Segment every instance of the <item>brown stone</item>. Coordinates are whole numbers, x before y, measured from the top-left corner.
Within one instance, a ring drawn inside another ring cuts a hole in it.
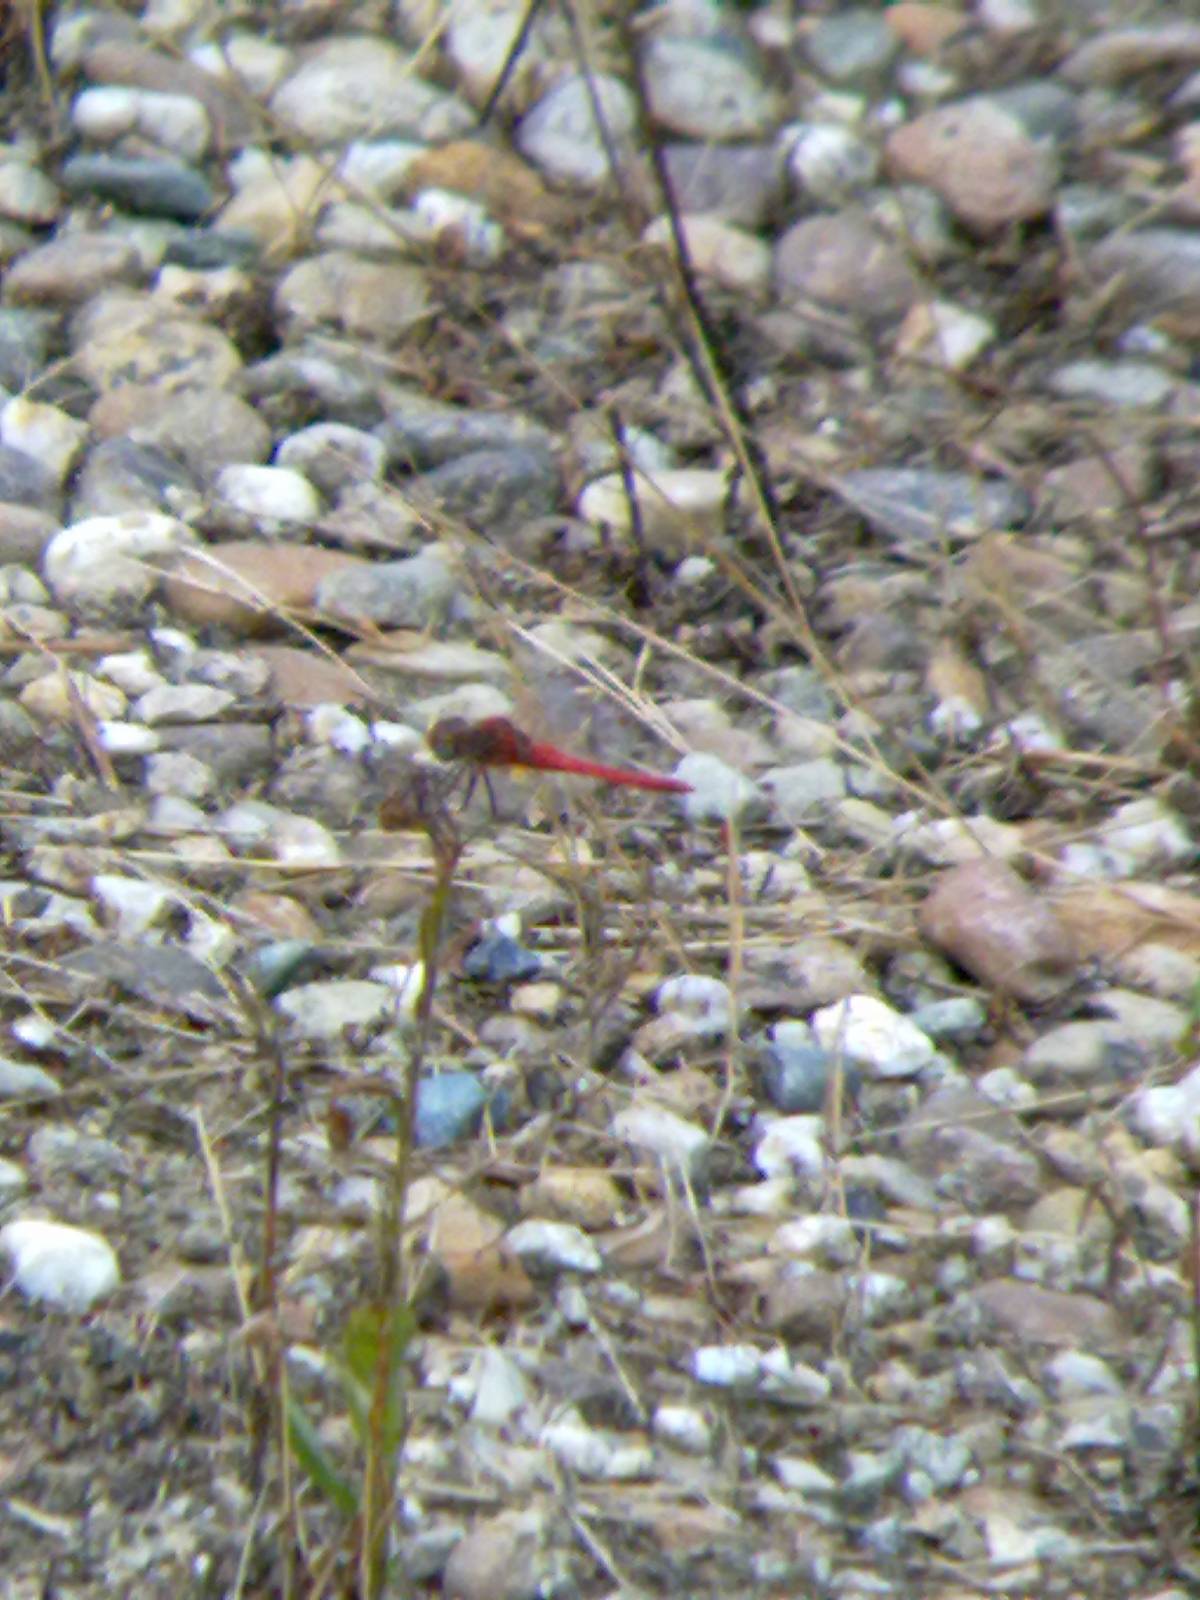
[[[1075,975],[1079,959],[1075,943],[1044,895],[1037,893],[1004,863],[983,857],[952,868],[941,875],[919,912],[919,926],[924,936],[984,984],[1027,1002],[1044,1002],[1063,992]]]
[[[1053,202],[1058,174],[1055,156],[1044,144],[1033,139],[1014,116],[982,95],[931,111],[896,129],[887,140],[886,153],[892,175],[901,181],[924,183],[936,191],[960,221],[984,234],[1046,213]]]
[[[254,540],[231,541],[187,554],[164,584],[163,598],[174,615],[195,626],[222,626],[247,636],[279,631],[286,623],[286,613],[311,609],[319,583],[335,570],[363,564],[358,557],[317,546],[294,546]]]

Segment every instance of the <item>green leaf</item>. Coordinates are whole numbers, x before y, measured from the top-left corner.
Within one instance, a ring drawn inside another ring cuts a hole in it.
[[[356,1307],[347,1320],[343,1343],[343,1382],[347,1404],[357,1436],[361,1439],[367,1435],[376,1390],[378,1365],[381,1358],[387,1362],[387,1403],[379,1444],[386,1452],[394,1449],[402,1439],[404,1428],[404,1353],[415,1331],[417,1319],[408,1305],[382,1306],[378,1302]]]
[[[359,1507],[359,1498],[354,1485],[342,1475],[334,1465],[308,1416],[294,1399],[290,1399],[287,1406],[288,1438],[293,1453],[302,1470],[326,1499],[348,1518],[356,1517]]]

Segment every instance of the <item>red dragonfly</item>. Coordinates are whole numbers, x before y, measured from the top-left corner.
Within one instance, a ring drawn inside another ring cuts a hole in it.
[[[435,723],[426,736],[429,746],[441,760],[461,762],[473,768],[485,770],[494,767],[524,768],[589,777],[611,785],[682,794],[691,792],[691,785],[680,779],[601,763],[574,755],[550,743],[537,741],[505,717],[493,717],[471,722],[453,716]]]

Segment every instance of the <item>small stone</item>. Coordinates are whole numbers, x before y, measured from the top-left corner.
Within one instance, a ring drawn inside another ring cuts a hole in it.
[[[171,907],[178,901],[166,887],[119,874],[101,873],[92,878],[91,887],[102,907],[106,926],[113,927],[121,939],[135,939],[163,921]]]
[[[1097,359],[1080,359],[1057,368],[1050,374],[1049,385],[1054,392],[1068,398],[1086,398],[1117,409],[1161,407],[1166,404],[1178,387],[1178,380],[1170,373],[1151,363],[1131,360],[1109,361]]]
[[[831,481],[836,491],[880,533],[901,543],[934,544],[979,538],[992,531],[1006,530],[1025,521],[1031,509],[1027,495],[1008,483],[964,474],[921,468],[862,468],[838,476]]]
[[[99,721],[121,718],[126,708],[126,697],[119,689],[80,672],[54,671],[29,683],[19,694],[19,704],[38,721],[73,724],[78,722],[80,710]]]
[[[56,482],[61,483],[67,475],[87,436],[87,426],[56,406],[41,403],[19,396],[6,403],[0,411],[0,443],[29,455],[43,466]]]
[[[46,226],[56,221],[62,209],[62,198],[56,186],[38,168],[22,161],[0,161],[0,217],[36,226]]]
[[[927,184],[939,194],[960,221],[984,234],[1046,213],[1054,199],[1059,165],[1048,143],[1032,138],[1014,115],[986,97],[978,96],[924,114],[894,131],[887,140],[887,159],[894,175],[901,180]]]
[[[826,1168],[825,1133],[823,1118],[817,1115],[791,1115],[786,1117],[762,1120],[764,1130],[754,1149],[753,1156],[755,1166],[764,1178],[820,1178]]]
[[[924,936],[983,982],[1026,1001],[1040,1003],[1059,995],[1076,977],[1079,956],[1071,936],[1042,896],[1036,895],[1012,869],[999,860],[981,857],[950,869],[940,877],[921,908],[918,919]]]
[[[313,599],[321,614],[358,626],[367,621],[381,627],[423,629],[443,620],[459,592],[459,581],[452,567],[434,548],[396,562],[350,564],[350,558],[320,581]]]
[[[99,397],[88,416],[94,435],[100,438],[128,437],[177,455],[201,483],[208,483],[228,463],[263,462],[271,450],[271,429],[264,419],[242,399],[224,389],[199,386],[164,392],[162,385],[127,383]]]
[[[702,548],[721,534],[730,488],[728,473],[705,468],[672,468],[649,474],[634,472],[633,481],[643,538],[653,551],[665,559],[679,559],[691,549]],[[603,529],[628,536],[633,528],[628,486],[622,473],[613,472],[593,481],[580,493],[576,513],[585,521]]]
[[[138,255],[132,243],[109,234],[72,233],[29,250],[10,264],[6,273],[5,291],[8,298],[18,304],[81,304],[111,285],[133,283],[143,275]]]
[[[37,1066],[0,1057],[0,1101],[20,1101],[26,1103],[38,1103],[57,1098],[63,1092],[57,1079],[43,1069]]]
[[[115,293],[94,299],[74,320],[72,331],[75,358],[88,381],[101,393],[131,382],[177,388],[189,386],[222,388],[232,383],[241,370],[241,357],[235,345],[223,332],[195,317],[181,315],[144,296]]]
[[[376,1034],[395,1020],[396,996],[386,985],[360,980],[332,980],[299,985],[288,989],[274,999],[273,1006],[287,1021],[296,1034],[307,1039],[337,1041],[350,1030],[360,1033]]]
[[[807,1024],[794,1021],[782,1021],[771,1029],[762,1069],[763,1084],[774,1108],[788,1115],[799,1113],[820,1113],[824,1107],[835,1065],[834,1058],[817,1042]]]
[[[936,1052],[931,1040],[910,1020],[874,996],[859,993],[815,1012],[812,1019],[813,1031],[819,1043],[834,1055],[861,1067],[871,1078],[911,1077],[932,1061]]]
[[[475,115],[465,103],[424,81],[415,71],[415,63],[384,36],[336,35],[308,48],[295,71],[285,78],[270,98],[271,113],[319,148],[340,147],[354,139],[394,136],[439,144],[471,132]]]
[[[816,20],[813,27],[804,37],[804,49],[814,67],[828,80],[835,83],[848,83],[875,77],[885,72],[897,51],[898,43],[894,30],[889,26],[889,14],[852,6]]]
[[[289,610],[313,608],[320,584],[333,573],[356,565],[359,558],[317,546],[292,547],[251,540],[226,542],[193,552],[177,563],[164,584],[163,601],[173,614],[193,626],[220,625],[246,636],[281,628]],[[355,681],[340,668],[337,687],[317,694],[317,701],[344,701],[346,684]],[[315,661],[312,668],[319,673],[330,664]],[[357,698],[361,691],[356,688],[349,698]]]
[[[131,710],[138,719],[150,725],[163,722],[202,722],[214,719],[235,703],[236,696],[224,690],[200,684],[164,685],[153,688],[141,696]]]
[[[408,495],[417,506],[428,504],[445,517],[460,518],[492,537],[504,538],[520,531],[526,524],[553,512],[558,507],[559,477],[553,457],[539,448],[517,446],[502,450],[482,450],[463,455],[421,475],[408,485]]]
[[[579,1227],[569,1223],[530,1218],[510,1229],[506,1237],[508,1245],[533,1275],[565,1271],[593,1274],[601,1270],[603,1263],[599,1252]]]
[[[815,201],[828,206],[844,204],[876,181],[880,159],[875,150],[851,130],[838,123],[796,124],[785,131],[788,142],[787,169],[794,182]]]
[[[215,477],[214,494],[219,506],[265,529],[309,525],[317,519],[321,510],[320,497],[309,481],[298,472],[284,467],[240,463],[226,466]]]
[[[228,808],[218,820],[218,830],[235,848],[264,855],[282,864],[298,868],[316,869],[341,865],[342,857],[337,841],[323,825],[314,819],[296,815],[261,801],[245,801]]]
[[[69,1312],[84,1313],[98,1301],[112,1294],[120,1282],[120,1269],[113,1249],[99,1233],[47,1220],[30,1218],[8,1222],[0,1231],[0,1248],[7,1256],[16,1286],[26,1298]]]
[[[327,251],[299,262],[277,284],[273,300],[278,314],[302,328],[324,324],[341,328],[351,335],[391,342],[400,338],[431,313],[429,285],[425,269],[408,263],[374,261],[343,251]]]
[[[91,614],[101,614],[146,600],[160,580],[160,567],[196,541],[193,532],[184,523],[155,512],[135,511],[118,515],[93,517],[66,527],[47,546],[42,561],[42,574],[59,603],[75,607]]]
[[[761,792],[752,781],[715,755],[697,752],[685,756],[676,768],[675,775],[691,786],[691,792],[681,797],[684,814],[691,823],[710,821],[721,823],[743,814],[762,800]]]
[[[492,984],[517,983],[534,978],[540,973],[542,966],[540,957],[510,936],[494,928],[487,931],[475,943],[462,959],[463,975],[476,981]]]
[[[618,1113],[612,1120],[611,1129],[614,1138],[631,1145],[671,1167],[695,1176],[702,1174],[712,1142],[702,1128],[661,1107],[651,1104],[632,1106]]]
[[[743,228],[755,229],[765,225],[782,189],[782,164],[778,150],[773,145],[680,143],[664,146],[663,154],[672,191],[681,214],[709,215]]]
[[[750,233],[716,217],[684,214],[678,219],[691,265],[698,275],[710,278],[732,292],[758,297],[766,294],[771,278],[771,250],[767,244]],[[673,233],[669,217],[658,217],[648,225],[642,235],[642,243],[649,248],[670,251],[673,247]]]
[[[921,284],[904,251],[888,239],[863,212],[850,208],[835,215],[810,217],[793,224],[775,243],[774,286],[781,300],[812,300],[883,323],[899,319],[922,294]]]
[[[746,56],[704,38],[663,34],[651,38],[643,50],[643,62],[649,106],[653,119],[673,133],[717,143],[756,138],[771,130],[778,114],[777,100]]]
[[[191,221],[197,220],[213,209],[216,197],[209,183],[196,168],[164,158],[128,158],[104,154],[72,156],[61,168],[60,178],[65,190],[74,195],[94,195],[135,213]]]
[[[538,1600],[555,1587],[549,1568],[543,1512],[535,1510],[501,1512],[478,1523],[454,1546],[444,1567],[441,1590],[444,1600]]]
[[[927,301],[913,306],[905,317],[896,335],[895,351],[898,356],[923,362],[946,371],[956,372],[965,370],[996,338],[995,326],[988,319],[944,301]]]
[[[71,111],[72,124],[83,137],[102,144],[110,144],[136,131],[149,140],[189,162],[199,161],[205,155],[211,136],[211,126],[208,113],[201,101],[190,95],[167,94],[124,86],[103,86],[85,89],[74,100]]]
[[[637,121],[635,102],[627,86],[618,78],[597,71],[587,76],[579,75],[564,77],[526,113],[518,126],[516,140],[519,151],[552,181],[596,190],[610,180],[608,145],[595,121],[594,105],[599,105],[609,143],[623,157]]]
[[[693,1352],[691,1363],[692,1374],[698,1382],[715,1387],[744,1389],[756,1387],[762,1375],[763,1367],[763,1355],[755,1347],[747,1345],[711,1345],[700,1347]]]
[[[383,441],[368,432],[338,423],[327,422],[314,424],[283,439],[275,453],[275,465],[301,474],[324,494],[332,497],[343,489],[366,479],[377,480],[383,477],[387,462],[387,448]]]
[[[442,1149],[474,1134],[480,1126],[488,1098],[486,1087],[475,1074],[464,1072],[447,1072],[423,1078],[419,1084],[414,1119],[414,1139],[419,1148]]]

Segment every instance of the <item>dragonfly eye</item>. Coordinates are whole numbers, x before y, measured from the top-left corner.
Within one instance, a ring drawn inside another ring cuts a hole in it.
[[[434,754],[441,760],[453,760],[461,754],[463,739],[468,730],[468,725],[464,719],[457,717],[450,717],[438,721],[426,732],[426,742]]]

